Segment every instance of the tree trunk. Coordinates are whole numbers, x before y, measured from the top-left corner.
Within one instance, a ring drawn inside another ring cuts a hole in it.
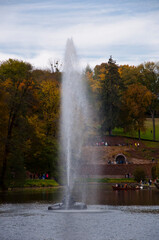
[[[6,179],[7,165],[7,159],[9,151],[9,146],[8,139],[5,147],[5,150],[3,160],[2,172],[1,177],[1,183],[0,183],[2,190],[7,190],[7,186],[5,181]]]
[[[113,135],[112,134],[112,130],[110,126],[109,131],[109,136]]]
[[[153,126],[153,140],[155,141],[156,140],[155,131],[155,115],[153,110],[151,113]]]
[[[16,117],[16,113],[14,113],[12,117],[10,113],[10,116],[8,126],[8,131],[6,139],[5,147],[4,151],[3,162],[2,168],[1,181],[0,183],[2,190],[6,190],[7,189],[6,180],[5,182],[6,178],[7,166],[8,155],[10,150],[9,147],[10,149],[10,144],[12,133],[13,128]]]
[[[138,135],[139,141],[141,139],[140,132],[140,128],[138,131]]]

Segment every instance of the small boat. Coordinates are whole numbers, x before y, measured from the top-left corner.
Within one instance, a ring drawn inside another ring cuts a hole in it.
[[[131,186],[125,185],[127,186],[112,186],[113,190],[127,190],[125,191],[130,190],[140,190],[140,186]]]

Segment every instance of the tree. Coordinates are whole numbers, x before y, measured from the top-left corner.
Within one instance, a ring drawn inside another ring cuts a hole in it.
[[[48,172],[50,177],[53,176],[57,178],[58,176],[58,139],[59,112],[60,110],[60,89],[58,81],[55,79],[44,78],[46,79],[40,82],[36,91],[36,96],[38,104],[36,111],[33,112],[32,115],[28,116],[28,120],[31,134],[26,144],[27,144],[25,155],[25,165],[27,169],[31,172],[40,174],[41,173]]]
[[[140,69],[138,67],[134,66],[125,65],[121,65],[119,68],[119,73],[122,80],[123,86],[123,91],[125,91],[129,85],[138,83],[140,78],[141,78],[141,76]]]
[[[156,177],[159,178],[159,163],[158,161],[156,168]]]
[[[86,74],[92,95],[94,98],[93,104],[93,108],[97,110],[95,111],[99,113],[95,115],[99,116],[98,117],[98,123],[99,121],[101,131],[104,132],[108,131],[111,136],[112,132],[112,129],[118,126],[119,121],[118,120],[120,108],[120,104],[121,90],[122,84],[119,72],[119,69],[114,60],[113,60],[111,56],[108,62],[109,63],[103,63],[100,65],[96,65],[93,73],[89,67],[86,68]]]
[[[97,74],[101,79],[101,91],[99,92],[100,96],[101,103],[100,107],[100,111],[102,118],[102,130],[103,132],[108,131],[110,136],[112,133],[112,129],[114,129],[117,125],[118,127],[118,122],[120,107],[120,99],[121,91],[120,93],[121,85],[121,80],[116,62],[110,56],[108,63],[102,66],[102,67]]]
[[[54,61],[50,58],[48,61],[49,64],[51,69],[51,73],[60,72],[62,65],[63,64],[59,61],[61,60],[54,60]]]
[[[141,74],[140,82],[149,89],[152,93],[152,99],[151,103],[148,107],[150,113],[152,118],[153,128],[153,140],[155,140],[156,139],[155,134],[155,113],[159,108],[159,62],[156,63],[152,62],[147,62],[138,66],[139,69]]]
[[[147,107],[151,104],[152,94],[146,87],[141,84],[130,84],[127,89],[122,96],[122,105],[121,116],[123,119],[124,124],[123,126],[125,130],[126,131],[137,130],[139,135],[139,140],[140,138],[140,130],[144,130],[144,122],[146,117],[145,113],[147,109]]]
[[[3,88],[2,84],[3,86],[1,79],[0,82],[0,170],[2,169],[3,161],[2,153],[4,152],[4,144],[6,136],[7,124],[8,114],[7,101],[8,95]]]
[[[40,107],[42,115],[42,117],[45,123],[45,128],[46,136],[51,135],[54,137],[56,136],[58,128],[59,115],[60,105],[60,91],[58,82],[54,80],[55,81],[49,80],[45,80],[47,81],[43,81],[40,85],[39,93]]]
[[[142,168],[138,167],[140,168],[136,168],[134,172],[134,179],[138,182],[142,181],[140,180],[144,181],[146,176],[145,172]]]
[[[156,171],[156,166],[153,166],[151,169],[151,173],[153,181],[155,179],[156,179],[157,176]]]
[[[1,87],[3,89],[4,95],[7,95],[6,104],[5,102],[7,110],[6,119],[5,123],[7,127],[3,144],[3,151],[4,149],[2,160],[1,186],[4,190],[6,188],[5,181],[7,170],[8,164],[8,160],[10,156],[11,152],[12,144],[13,143],[12,139],[15,128],[19,129],[18,128],[18,124],[20,118],[25,116],[25,112],[27,108],[28,102],[28,96],[30,91],[31,91],[34,84],[31,76],[32,66],[28,63],[21,61],[10,59],[9,60],[2,63],[0,67],[0,71]]]

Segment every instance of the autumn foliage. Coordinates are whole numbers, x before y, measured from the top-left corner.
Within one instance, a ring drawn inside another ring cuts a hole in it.
[[[8,182],[14,179],[22,181],[25,178],[27,171],[35,174],[49,173],[49,176],[58,179],[58,168],[59,162],[58,153],[59,145],[58,141],[59,131],[60,105],[61,73],[57,68],[55,72],[50,70],[33,69],[32,65],[28,63],[18,60],[10,59],[0,64],[0,175],[1,179],[0,183],[2,188],[6,187]],[[90,102],[90,106],[93,110],[92,119],[94,123],[93,128],[96,128],[97,134],[112,134],[112,130],[116,127],[121,127],[126,131],[138,130],[140,138],[140,130],[143,130],[146,117],[148,115],[152,117],[153,125],[153,135],[155,141],[155,117],[159,110],[159,67],[158,63],[149,62],[138,66],[132,66],[126,65],[118,66],[111,56],[108,61],[97,66],[92,70],[88,65],[84,72],[83,77],[87,85]]]

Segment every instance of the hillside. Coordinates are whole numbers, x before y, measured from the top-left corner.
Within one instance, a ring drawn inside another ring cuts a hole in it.
[[[132,139],[121,137],[110,137],[106,136],[108,137],[102,138],[102,141],[98,141],[98,147],[97,142],[92,145],[83,147],[82,158],[83,162],[85,166],[84,168],[84,172],[93,175],[125,175],[129,172],[132,176],[134,171],[139,166],[145,169],[147,176],[151,176],[151,170],[152,166],[156,165],[156,164],[159,159],[159,142],[138,141],[134,139]],[[126,164],[116,164],[115,158],[119,154],[124,155],[126,159]],[[102,145],[102,142],[107,142],[109,146]]]

